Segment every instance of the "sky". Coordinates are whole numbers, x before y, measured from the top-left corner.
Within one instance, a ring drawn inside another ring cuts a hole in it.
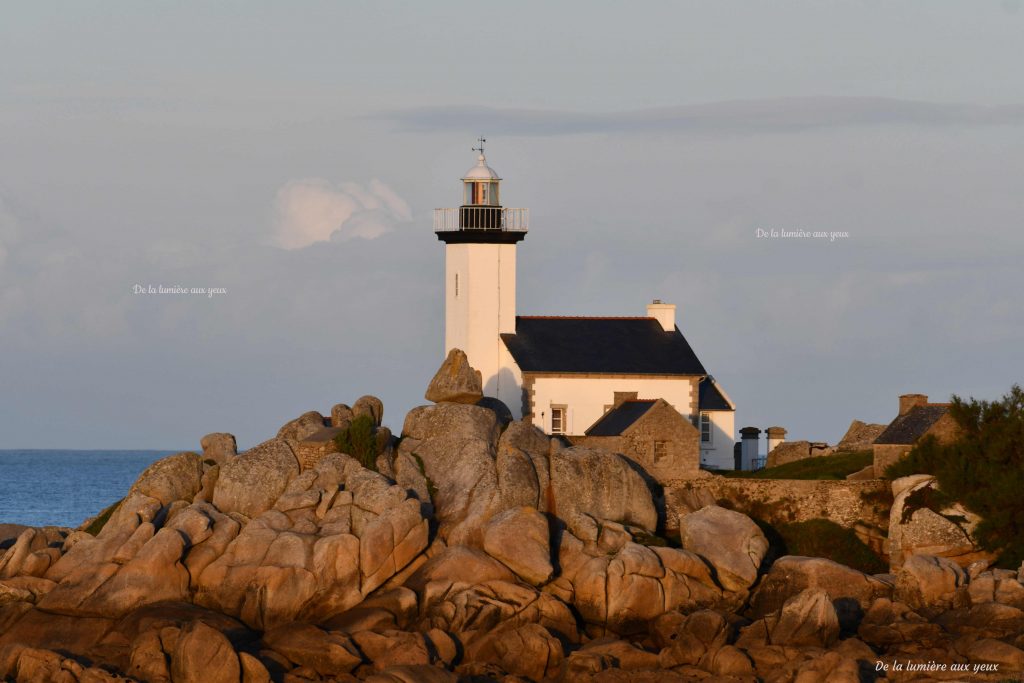
[[[518,257],[518,312],[536,315],[640,315],[654,297],[678,304],[677,322],[702,361],[738,405],[736,426],[785,426],[790,438],[837,442],[852,419],[888,423],[902,392],[998,398],[1024,375],[1024,68],[1024,9],[1018,0],[966,2],[477,2],[40,2],[6,7],[0,27],[0,448],[195,448],[206,432],[231,431],[244,448],[270,437],[290,418],[374,393],[385,401],[385,422],[397,432],[443,358],[443,246],[432,236],[431,209],[460,203],[460,177],[476,160],[469,147],[484,133],[489,163],[502,175],[505,205],[530,207],[532,225]],[[149,294],[149,286],[225,290],[211,295]],[[781,236],[801,232],[845,233],[834,240]]]

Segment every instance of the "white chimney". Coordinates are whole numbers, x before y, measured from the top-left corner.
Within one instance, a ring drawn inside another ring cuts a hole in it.
[[[675,315],[676,305],[665,303],[658,299],[654,299],[652,303],[647,305],[647,316],[654,318],[661,324],[663,330],[671,332],[675,330]]]

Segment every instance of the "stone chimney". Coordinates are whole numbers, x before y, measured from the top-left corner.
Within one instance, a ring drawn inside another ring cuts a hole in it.
[[[613,397],[613,408],[617,408],[625,402],[631,400],[638,400],[638,392],[614,392]]]
[[[786,431],[784,428],[778,426],[768,427],[765,431],[767,436],[767,453],[771,453],[774,448],[785,441]]]
[[[673,304],[664,303],[659,299],[655,299],[646,308],[648,317],[655,318],[661,325],[664,331],[671,332],[675,330],[675,316],[676,306]]]
[[[899,396],[899,415],[904,415],[917,406],[922,406],[928,404],[928,396],[921,394],[905,394]]]

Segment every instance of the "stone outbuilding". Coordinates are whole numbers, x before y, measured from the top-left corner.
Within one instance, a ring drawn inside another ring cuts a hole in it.
[[[660,483],[664,484],[696,476],[700,467],[700,431],[663,398],[640,400],[634,392],[618,392],[615,397],[615,404],[580,437],[569,437],[573,443],[597,447],[621,453],[636,462]]]
[[[930,435],[938,439],[940,443],[949,443],[958,439],[962,431],[949,411],[950,403],[929,403],[927,395],[919,394],[907,394],[899,396],[899,414],[875,440],[873,446],[873,465],[875,476],[882,476],[887,467],[908,453],[920,439]]]
[[[296,458],[299,462],[302,471],[313,468],[326,454],[339,452],[335,440],[338,434],[344,431],[344,427],[329,427],[325,426],[299,441],[295,449]]]

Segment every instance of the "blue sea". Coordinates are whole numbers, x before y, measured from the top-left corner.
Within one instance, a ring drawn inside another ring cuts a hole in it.
[[[5,450],[0,450],[0,522],[36,526],[51,525],[75,527],[124,496],[138,476],[150,463],[178,451],[153,451]]]

